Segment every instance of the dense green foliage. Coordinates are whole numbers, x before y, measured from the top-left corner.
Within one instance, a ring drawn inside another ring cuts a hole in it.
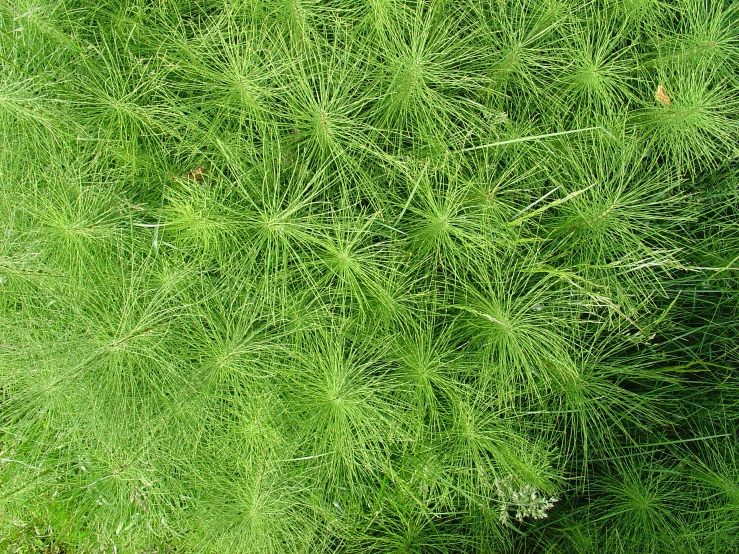
[[[0,552],[425,553],[726,553],[739,551],[739,7],[719,0],[366,0],[5,0],[0,12]]]

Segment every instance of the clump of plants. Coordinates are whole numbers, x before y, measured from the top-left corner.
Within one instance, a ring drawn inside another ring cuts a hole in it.
[[[9,552],[453,553],[606,552],[726,553],[739,550],[739,325],[739,7],[730,1],[518,0],[319,2],[300,0],[111,0],[102,2],[17,0],[0,8],[0,549]]]

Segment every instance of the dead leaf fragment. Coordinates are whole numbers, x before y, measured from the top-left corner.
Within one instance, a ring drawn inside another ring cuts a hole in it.
[[[204,174],[206,167],[205,165],[202,165],[193,169],[182,177],[186,178],[185,179],[202,183],[204,180]]]
[[[143,497],[139,494],[139,490],[137,486],[134,486],[129,499],[129,503],[136,503],[143,511],[148,513],[149,509],[143,501]]]
[[[671,106],[671,101],[664,88],[660,83],[656,90],[655,95],[655,99],[663,105],[667,107]]]

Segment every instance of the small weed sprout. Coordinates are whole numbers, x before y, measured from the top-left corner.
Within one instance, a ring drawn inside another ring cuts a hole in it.
[[[494,480],[500,506],[500,522],[505,525],[510,521],[511,513],[515,510],[515,519],[521,523],[525,518],[543,519],[548,517],[547,513],[559,499],[555,497],[540,496],[540,492],[532,485],[528,483],[518,489],[512,474],[504,478]]]

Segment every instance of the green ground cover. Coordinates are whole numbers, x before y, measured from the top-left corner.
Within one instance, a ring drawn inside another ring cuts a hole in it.
[[[652,553],[716,553],[739,550],[739,4],[717,0],[416,0],[5,0],[0,8],[0,549],[12,553]]]

